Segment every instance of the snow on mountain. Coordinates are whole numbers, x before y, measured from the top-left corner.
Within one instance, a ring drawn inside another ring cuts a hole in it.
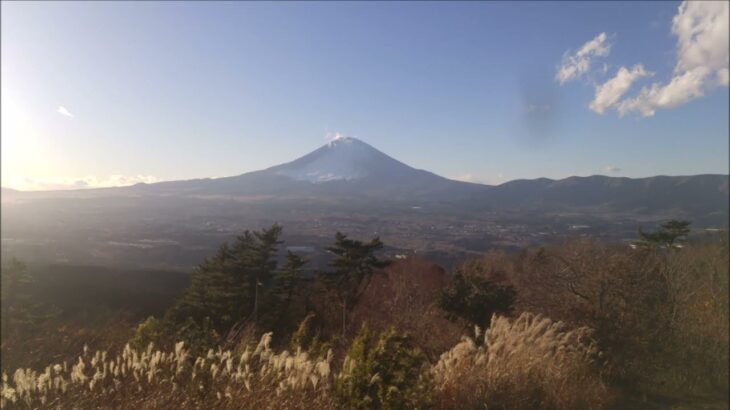
[[[268,169],[277,175],[285,176],[298,181],[306,181],[314,183],[320,183],[334,181],[350,181],[369,177],[384,168],[389,169],[407,166],[386,155],[367,144],[355,138],[338,136],[327,144],[297,160]]]

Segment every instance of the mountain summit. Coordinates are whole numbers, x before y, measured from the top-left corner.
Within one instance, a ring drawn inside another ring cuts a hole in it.
[[[394,159],[360,140],[355,138],[338,136],[325,145],[310,153],[291,162],[270,168],[266,171],[291,178],[298,181],[307,181],[313,183],[320,183],[334,181],[348,181],[368,178],[378,175],[399,175],[416,171],[416,170]]]

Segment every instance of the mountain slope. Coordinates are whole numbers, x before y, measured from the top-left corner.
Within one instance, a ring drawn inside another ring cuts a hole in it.
[[[138,192],[195,195],[256,195],[338,197],[355,197],[397,199],[445,200],[466,199],[489,190],[488,186],[451,180],[423,170],[416,169],[396,160],[365,143],[353,138],[339,138],[296,160],[262,170],[231,177],[157,183],[147,185],[141,184],[134,187]]]

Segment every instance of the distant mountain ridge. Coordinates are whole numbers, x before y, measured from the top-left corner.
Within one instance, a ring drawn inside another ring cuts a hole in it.
[[[432,202],[457,204],[461,207],[524,210],[592,209],[598,212],[642,212],[675,211],[679,214],[702,215],[710,214],[728,219],[729,175],[660,176],[641,178],[612,177],[604,176],[573,177],[557,180],[542,178],[530,180],[515,180],[496,186],[485,185],[451,180],[427,171],[413,168],[387,155],[358,139],[346,137],[336,139],[295,160],[262,170],[229,177],[140,184],[128,187],[67,191],[23,192],[3,189],[3,197],[20,198],[94,198],[114,196],[219,197],[246,197],[288,199],[297,198],[324,199],[331,202],[341,200]]]

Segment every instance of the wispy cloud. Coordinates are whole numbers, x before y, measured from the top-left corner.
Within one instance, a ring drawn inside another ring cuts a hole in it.
[[[78,178],[66,177],[38,178],[13,178],[8,187],[27,191],[48,190],[58,190],[81,189],[109,187],[117,187],[133,185],[139,183],[154,183],[161,180],[153,176],[145,175],[127,176],[118,174],[114,174],[104,178],[91,175]]]
[[[606,109],[616,106],[620,99],[630,88],[635,81],[640,78],[653,75],[653,73],[646,71],[642,64],[638,64],[629,70],[624,67],[620,67],[615,77],[596,87],[594,100],[590,103],[589,108],[596,113],[603,114]]]
[[[585,75],[590,69],[593,61],[596,57],[605,57],[609,55],[611,46],[607,39],[607,34],[604,32],[584,44],[579,50],[574,53],[566,52],[555,76],[556,81],[561,85]]]
[[[466,173],[453,178],[452,179],[464,182],[477,183],[481,184],[496,185],[500,184],[505,182],[504,176],[502,172],[500,172],[494,177],[483,177],[475,175],[471,173]]]
[[[621,173],[622,169],[619,167],[611,165],[608,165],[603,168],[603,172],[615,174],[620,173]]]
[[[59,106],[56,111],[58,113],[67,117],[72,118],[75,116],[70,112],[63,106]]]

